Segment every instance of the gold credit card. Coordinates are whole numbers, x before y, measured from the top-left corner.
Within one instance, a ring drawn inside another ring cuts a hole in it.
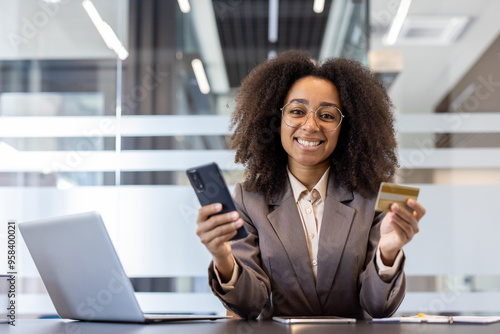
[[[406,208],[410,211],[412,211],[409,207],[405,206],[408,199],[412,199],[417,200],[420,188],[398,185],[398,184],[382,182],[379,191],[375,207],[375,211],[389,211],[392,203],[397,203]]]

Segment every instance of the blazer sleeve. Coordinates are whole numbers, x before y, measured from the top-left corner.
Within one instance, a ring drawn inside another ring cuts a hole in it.
[[[378,269],[375,263],[375,257],[376,251],[380,237],[380,225],[385,213],[382,213],[375,217],[370,233],[369,238],[365,268],[364,272],[360,276],[360,302],[363,309],[371,316],[376,318],[387,317],[391,316],[397,309],[403,300],[405,295],[406,282],[403,267],[404,269],[405,257],[396,275],[388,282],[383,281],[378,274]]]
[[[270,304],[270,296],[271,286],[269,277],[263,268],[260,253],[258,232],[250,218],[244,202],[242,187],[240,183],[235,186],[234,201],[241,218],[244,220],[248,235],[246,238],[231,242],[232,250],[233,255],[240,269],[239,277],[233,289],[228,292],[224,292],[218,281],[213,268],[213,261],[209,266],[209,284],[214,294],[219,298],[226,308],[230,310],[239,316],[246,319],[253,319],[257,318],[264,308]]]

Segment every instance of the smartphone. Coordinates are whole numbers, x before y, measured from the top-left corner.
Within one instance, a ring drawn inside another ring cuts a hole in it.
[[[235,211],[237,211],[230,193],[222,176],[220,169],[216,163],[211,163],[206,165],[190,168],[186,172],[189,180],[194,190],[201,205],[204,206],[215,203],[222,203],[222,210],[219,214]],[[237,234],[230,240],[235,240],[243,238],[248,235],[246,230],[243,225],[237,230]]]

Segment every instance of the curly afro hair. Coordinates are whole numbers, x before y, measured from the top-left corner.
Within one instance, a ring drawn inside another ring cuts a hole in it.
[[[280,53],[277,57],[265,61],[250,72],[237,91],[235,111],[233,112],[230,126],[233,131],[231,147],[236,150],[235,162],[245,165],[245,181],[243,185],[246,190],[263,194],[267,200],[280,193],[287,181],[287,155],[282,146],[280,136],[281,115],[280,109],[290,88],[297,80],[307,76],[313,76],[331,81],[338,89],[344,116],[337,146],[331,156],[331,167],[330,171],[338,182],[348,190],[357,192],[363,196],[370,197],[377,193],[381,181],[388,181],[394,174],[397,167],[396,142],[392,110],[393,106],[383,86],[371,72],[356,61],[338,58],[325,60],[322,64],[317,64],[307,53],[295,50]]]

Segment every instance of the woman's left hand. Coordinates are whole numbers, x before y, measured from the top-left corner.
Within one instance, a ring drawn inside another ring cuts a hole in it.
[[[413,213],[396,203],[394,203],[390,206],[391,211],[386,214],[381,223],[380,230],[380,235],[381,233],[379,244],[382,260],[385,265],[391,266],[402,247],[412,240],[413,236],[419,232],[418,222],[425,214],[426,210],[421,204],[414,200],[410,199],[407,204],[413,211]]]

